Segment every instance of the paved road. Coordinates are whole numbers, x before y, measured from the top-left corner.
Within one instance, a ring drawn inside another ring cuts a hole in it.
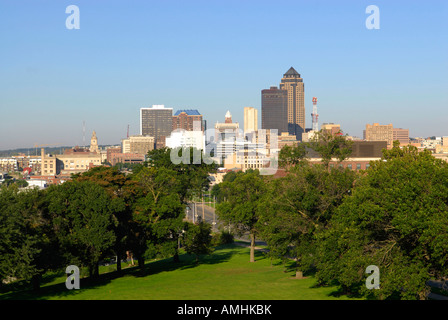
[[[218,217],[215,213],[215,209],[207,205],[202,206],[202,203],[196,203],[196,214],[204,219],[206,222],[211,223],[213,227],[213,231],[223,230],[226,226],[220,221],[219,221]],[[187,217],[188,221],[193,221],[193,204],[189,202],[189,208],[187,211]],[[235,240],[245,241],[249,244],[250,240],[249,239],[249,234],[245,234],[240,237],[235,236]],[[256,245],[266,245],[265,241],[256,240]],[[195,222],[196,220],[198,218],[195,218]],[[212,223],[215,222],[215,224]]]
[[[196,221],[197,217],[199,216],[205,220],[206,222],[211,223],[213,227],[213,231],[217,231],[223,227],[222,221],[221,223],[215,213],[215,209],[207,205],[202,205],[202,203],[189,203],[187,210],[187,220],[189,221]],[[193,220],[193,211],[195,211],[196,215]]]

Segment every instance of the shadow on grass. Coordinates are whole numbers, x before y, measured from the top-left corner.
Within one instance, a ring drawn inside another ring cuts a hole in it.
[[[60,298],[77,295],[88,289],[104,286],[114,279],[120,277],[125,274],[124,270],[120,275],[116,272],[105,273],[100,275],[97,279],[85,278],[80,278],[80,290],[68,290],[66,287],[65,282],[47,285],[43,282],[39,290],[35,291],[29,288],[29,283],[26,288],[16,292],[14,287],[9,287],[10,292],[0,295],[0,300],[45,300],[53,298]],[[46,283],[47,277],[44,276],[45,280]],[[22,284],[22,289],[26,285]],[[62,272],[62,276],[66,275]]]
[[[310,289],[327,288],[331,288],[334,290],[327,294],[330,297],[340,298],[344,297],[352,299],[365,299],[355,288],[345,289],[336,282],[325,284],[317,281],[309,287]],[[291,274],[290,279],[295,279],[295,275],[297,267],[296,262],[291,260],[285,263],[279,260],[278,265],[284,264],[284,273],[288,273]],[[316,278],[317,269],[312,268],[303,272],[303,278]],[[302,279],[296,279],[299,281]]]
[[[331,287],[335,289],[327,295],[338,298],[345,297],[353,299],[366,299],[355,287],[351,288],[346,288],[344,289],[338,282],[334,281],[333,283],[325,284],[321,283],[317,283],[310,287],[311,288],[326,288]],[[313,272],[313,277],[315,273],[316,272]],[[367,300],[371,300],[368,297]]]
[[[143,275],[139,266],[133,266],[125,268],[119,273],[115,271],[101,274],[96,279],[88,278],[80,278],[80,290],[68,290],[65,285],[65,282],[47,285],[60,277],[64,277],[66,272],[53,272],[45,274],[42,278],[42,283],[41,288],[37,291],[30,290],[30,285],[28,281],[18,281],[4,286],[0,292],[0,300],[43,300],[57,298],[73,297],[74,298],[85,290],[102,287],[108,284],[113,280],[124,276],[145,277],[153,275],[162,272],[167,272],[177,270],[182,270],[194,268],[200,265],[208,264],[209,265],[222,263],[230,260],[233,255],[241,252],[241,248],[233,244],[216,247],[212,255],[200,256],[199,263],[196,263],[196,256],[189,254],[183,254],[179,255],[180,261],[175,263],[172,258],[153,261],[145,263],[145,272]],[[259,258],[265,255],[256,253]]]
[[[233,244],[217,246],[211,255],[200,255],[198,263],[196,260],[196,256],[191,254],[184,253],[179,255],[179,262],[174,262],[172,257],[147,263],[145,265],[146,272],[142,275],[139,269],[135,271],[134,275],[138,277],[143,277],[156,274],[162,272],[167,272],[177,270],[184,270],[194,268],[200,265],[211,265],[218,264],[229,261],[231,257],[235,254],[241,253],[241,248]]]

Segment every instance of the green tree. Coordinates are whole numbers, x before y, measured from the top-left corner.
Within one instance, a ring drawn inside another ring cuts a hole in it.
[[[306,159],[307,154],[306,145],[305,143],[300,143],[294,146],[286,145],[280,150],[279,155],[279,167],[285,168],[289,168],[296,165],[301,161]]]
[[[154,251],[158,247],[172,253],[177,261],[178,257],[177,246],[179,234],[182,230],[185,206],[182,201],[181,196],[176,191],[179,187],[179,176],[174,170],[163,167],[151,167],[143,168],[134,178],[141,185],[143,192],[143,196],[138,199],[135,205],[133,215],[133,219],[136,223],[133,241],[134,245],[133,251],[136,255],[142,272],[145,272],[144,267],[145,254],[148,254],[148,248]]]
[[[317,133],[316,133],[310,141],[306,143],[306,147],[311,149],[318,153],[322,159],[324,166],[328,168],[330,161],[334,158],[339,162],[341,162],[347,158],[352,152],[353,141],[347,140],[347,136],[343,136],[340,132],[338,134],[334,135],[330,132],[326,130],[321,130]]]
[[[221,191],[226,200],[217,205],[216,212],[222,222],[232,224],[237,234],[241,235],[248,232],[250,237],[250,262],[255,262],[255,240],[259,230],[258,221],[261,214],[260,209],[260,204],[266,191],[266,182],[260,174],[258,170],[248,170],[245,172],[238,172],[234,181],[223,181],[220,185]]]
[[[113,230],[116,225],[113,214],[114,207],[111,198],[103,188],[97,184],[90,181],[69,181],[57,186],[50,186],[47,191],[48,206],[56,235],[60,243],[63,256],[65,262],[70,264],[88,266],[90,277],[94,278],[99,275],[98,268],[98,262],[111,248],[114,245],[116,238]]]
[[[23,188],[28,186],[29,185],[27,181],[22,179],[19,179],[15,181],[15,183],[19,188]]]
[[[171,197],[180,199],[180,204],[175,200],[176,206],[183,205],[182,213],[178,212],[181,208],[173,209],[176,215],[154,226],[159,229],[158,234],[161,235],[160,227],[166,224],[168,239],[165,243],[164,251],[173,253],[173,259],[175,262],[179,261],[179,257],[177,247],[178,238],[182,230],[182,221],[184,214],[183,210],[186,204],[196,196],[199,195],[209,188],[210,182],[208,178],[210,174],[216,172],[218,166],[209,159],[204,157],[201,150],[193,148],[178,148],[174,149],[166,148],[161,148],[148,152],[148,158],[147,167],[156,169],[151,176],[160,176],[169,175],[167,186],[159,185],[165,188],[164,194],[171,194]],[[140,178],[144,176],[144,174],[140,174]],[[148,181],[156,181],[151,179]]]
[[[217,171],[217,165],[210,161],[204,160],[201,150],[193,148],[177,148],[175,149],[165,148],[157,149],[148,152],[148,166],[150,167],[172,169],[177,175],[178,182],[176,189],[172,192],[176,192],[180,195],[182,202],[185,202],[192,198],[194,194],[200,194],[204,189],[208,189],[210,181],[208,180],[209,174]],[[180,163],[176,163],[177,159]]]
[[[51,229],[45,203],[44,191],[36,189],[32,189],[24,191],[19,191],[16,185],[0,188],[0,282],[7,277],[14,277],[18,279],[31,280],[34,290],[39,289],[41,276],[48,270],[56,268],[59,262],[58,258],[56,242]]]
[[[383,160],[373,162],[367,174],[362,175],[356,183],[351,196],[346,198],[337,210],[330,223],[330,228],[319,236],[318,270],[317,275],[319,281],[326,283],[338,283],[346,291],[382,299],[400,298],[405,299],[424,299],[426,291],[425,282],[430,278],[440,279],[448,274],[448,164],[433,157],[429,151],[420,152],[414,147],[400,148],[396,146],[391,150],[384,151]],[[365,268],[370,265],[377,265],[380,271],[380,290],[367,290],[365,284]]]
[[[119,171],[116,167],[108,167],[101,166],[92,168],[88,171],[73,176],[73,181],[91,181],[102,187],[107,193],[111,199],[110,205],[116,222],[113,229],[115,236],[115,242],[112,248],[113,252],[117,257],[117,272],[121,273],[121,260],[125,257],[127,249],[130,247],[129,235],[131,231],[132,215],[134,204],[142,194],[137,182],[132,180],[131,176],[127,176]]]
[[[324,229],[335,210],[345,197],[350,193],[356,174],[353,170],[341,170],[333,168],[327,169],[324,165],[318,164],[312,165],[306,162],[301,162],[292,167],[288,175],[278,179],[274,179],[269,183],[268,194],[263,204],[262,216],[260,217],[261,233],[262,238],[266,241],[270,249],[269,253],[272,257],[281,258],[285,261],[293,258],[296,262],[296,271],[298,278],[302,272],[308,271],[314,267],[315,245],[316,233]]]
[[[213,252],[212,243],[211,228],[211,224],[204,222],[201,217],[198,217],[198,221],[195,223],[186,223],[184,227],[183,239],[183,243],[185,247],[186,252],[190,254],[194,254],[196,258],[196,263],[200,262],[199,261],[199,256],[202,255],[209,254]]]
[[[220,183],[218,183],[213,186],[211,190],[211,194],[214,198],[215,196],[218,204],[224,200],[224,196],[221,191],[221,188]],[[223,177],[222,183],[223,182],[227,182],[225,181],[232,182],[237,177],[237,173],[234,171],[228,171]]]

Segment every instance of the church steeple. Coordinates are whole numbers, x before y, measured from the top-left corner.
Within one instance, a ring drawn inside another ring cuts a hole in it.
[[[225,115],[225,123],[232,123],[232,117],[230,111],[227,111]]]
[[[90,152],[98,153],[99,151],[97,138],[96,133],[97,132],[93,131],[91,139],[90,149]]]

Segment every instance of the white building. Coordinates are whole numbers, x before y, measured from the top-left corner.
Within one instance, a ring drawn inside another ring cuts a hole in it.
[[[423,148],[434,149],[438,146],[442,145],[442,141],[441,137],[436,137],[436,139],[426,139],[422,141],[421,145]]]
[[[43,189],[47,187],[47,180],[35,179],[28,179],[30,180],[26,180],[29,188],[37,187],[41,189]]]
[[[173,149],[178,147],[185,148],[192,147],[201,150],[205,151],[205,136],[203,131],[189,131],[182,129],[175,129],[171,134],[171,135],[166,138],[166,147]]]

